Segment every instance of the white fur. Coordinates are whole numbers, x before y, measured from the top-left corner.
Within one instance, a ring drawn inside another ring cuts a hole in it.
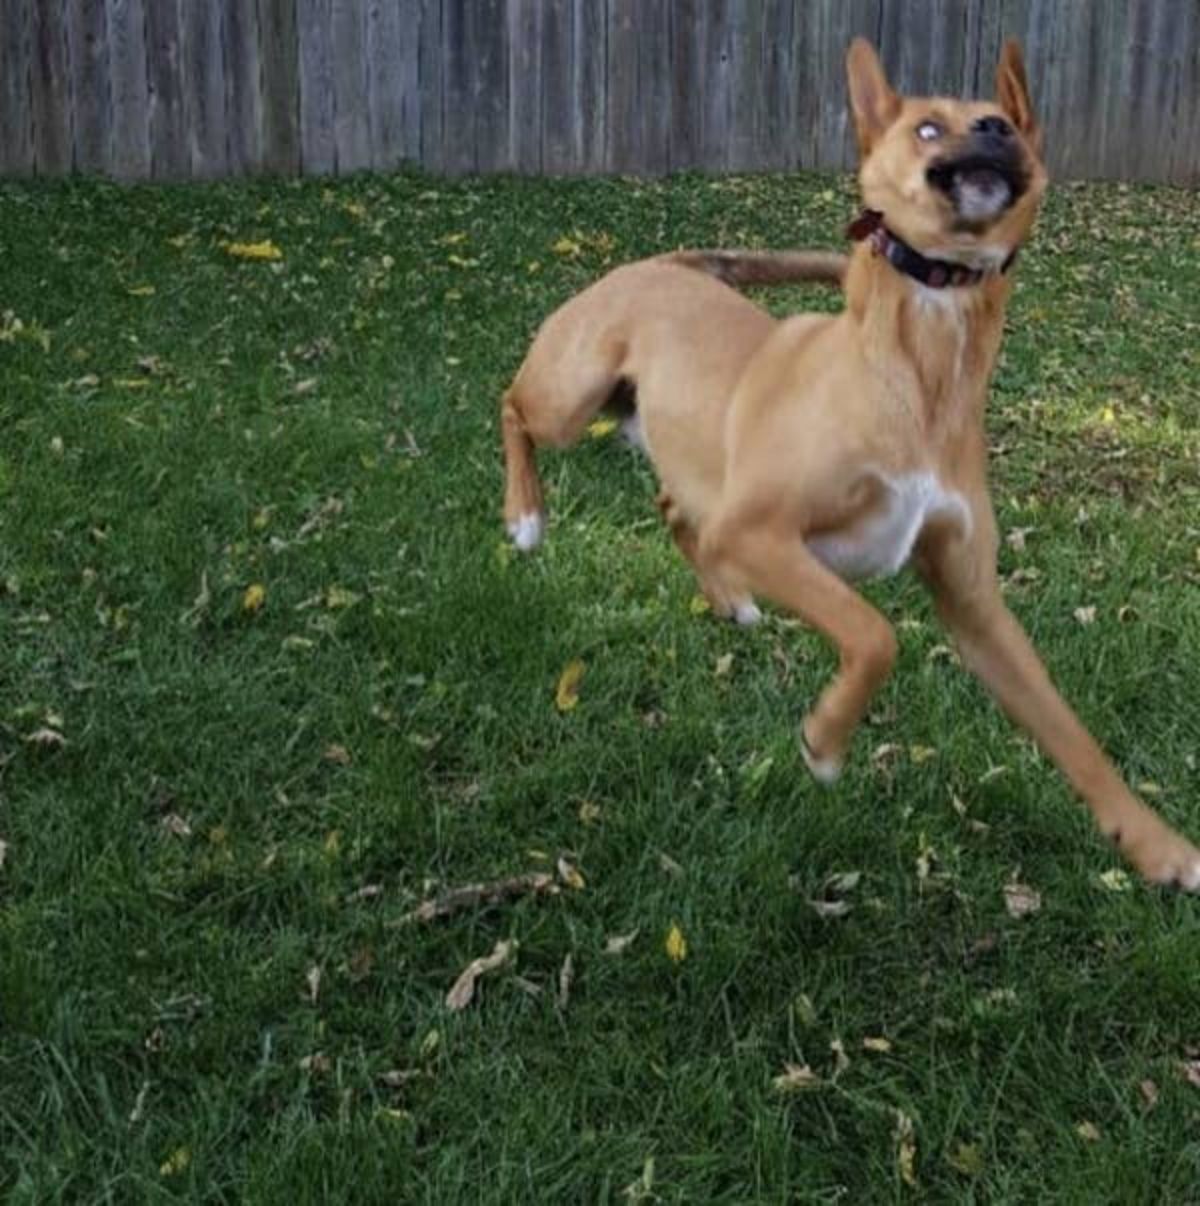
[[[753,600],[745,600],[734,604],[733,617],[737,624],[744,626],[753,626],[762,620],[762,613]]]
[[[929,258],[943,260],[968,268],[985,272],[998,272],[1009,257],[1012,250],[1009,246],[981,244],[970,248],[944,247],[932,247],[921,252]],[[932,292],[955,293],[954,288]]]
[[[956,492],[945,490],[934,474],[927,471],[907,474],[894,478],[878,475],[887,492],[883,504],[853,529],[814,537],[808,541],[809,548],[820,561],[844,579],[851,580],[894,574],[904,566],[922,529],[930,519],[941,517],[956,518],[968,534],[971,526],[970,512],[964,498]]]
[[[508,532],[516,548],[523,552],[531,551],[541,543],[544,533],[544,516],[539,512],[528,512],[523,514],[515,521],[508,524]]]
[[[620,430],[623,437],[631,446],[643,452],[648,451],[645,435],[639,414],[636,410],[630,415],[621,421]]]
[[[839,760],[817,758],[810,749],[802,735],[800,744],[802,755],[809,770],[818,781],[825,785],[832,785],[840,777],[842,770],[842,764]]]

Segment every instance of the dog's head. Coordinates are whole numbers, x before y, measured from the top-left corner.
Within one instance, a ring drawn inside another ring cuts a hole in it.
[[[907,98],[893,92],[874,48],[861,37],[852,43],[847,56],[849,94],[861,156],[860,181],[865,206],[882,213],[887,226],[915,249],[928,256],[982,268],[997,268],[1026,238],[1048,181],[1041,157],[1041,132],[1031,104],[1021,50],[1015,41],[1006,42],[997,71],[996,101],[963,101],[946,98]]]

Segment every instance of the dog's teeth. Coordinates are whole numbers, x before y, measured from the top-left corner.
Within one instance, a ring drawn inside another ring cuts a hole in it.
[[[544,531],[544,520],[541,512],[530,512],[522,515],[515,521],[508,524],[508,532],[516,548],[523,552],[531,551],[541,543]]]

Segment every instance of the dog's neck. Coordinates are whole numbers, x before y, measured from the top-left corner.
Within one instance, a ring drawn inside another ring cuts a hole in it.
[[[860,328],[863,353],[869,363],[877,364],[890,389],[917,416],[930,440],[939,441],[968,426],[981,426],[988,385],[1000,345],[1011,277],[1000,273],[982,273],[979,282],[966,286],[934,289],[896,268],[890,260],[862,242],[852,256],[845,282],[847,312]],[[897,373],[897,366],[907,366],[908,372]]]

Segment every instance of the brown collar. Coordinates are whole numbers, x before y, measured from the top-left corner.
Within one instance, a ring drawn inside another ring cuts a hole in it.
[[[938,288],[976,285],[988,274],[983,271],[949,261],[928,258],[914,249],[887,228],[881,212],[865,208],[847,228],[847,236],[854,241],[868,240],[874,254],[884,256],[896,269],[930,288]],[[1016,258],[1018,250],[1014,249],[999,269],[1001,273],[1007,273]]]

